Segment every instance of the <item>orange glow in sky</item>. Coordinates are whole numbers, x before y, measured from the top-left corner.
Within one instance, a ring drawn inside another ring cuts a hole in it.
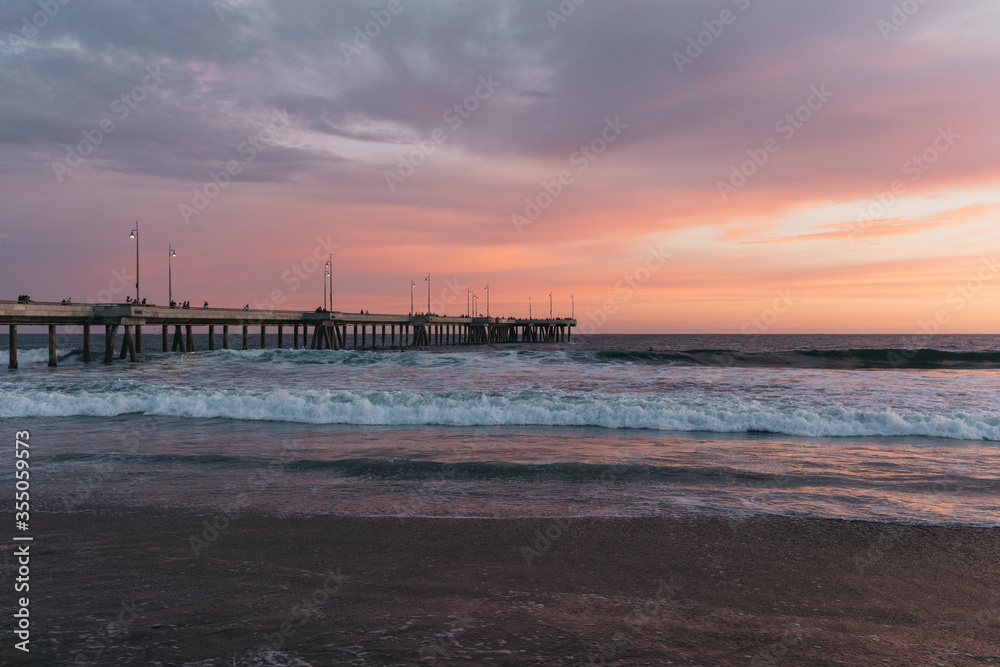
[[[427,308],[426,275],[430,272],[432,311],[458,315],[489,282],[491,314],[523,316],[534,310],[569,316],[599,332],[996,332],[1000,327],[1000,162],[1000,90],[1000,7],[988,2],[925,3],[900,19],[889,1],[794,5],[721,1],[713,3],[587,3],[553,27],[538,3],[411,5],[362,48],[346,48],[371,7],[347,2],[320,8],[246,1],[222,17],[143,5],[122,9],[69,5],[34,37],[0,47],[5,94],[0,102],[0,299],[30,293],[35,300],[120,301],[132,293],[136,247],[127,233],[139,219],[141,296],[166,303],[168,242],[174,246],[173,289],[176,300],[312,310],[323,300],[322,263],[333,253],[335,310],[407,313],[411,279],[417,311]],[[719,35],[701,34],[723,8],[733,13]],[[4,27],[20,22],[16,10],[5,10]]]

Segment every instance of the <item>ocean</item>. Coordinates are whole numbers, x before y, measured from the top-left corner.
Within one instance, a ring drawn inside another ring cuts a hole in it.
[[[21,333],[18,371],[0,370],[0,432],[31,431],[32,509],[65,512],[117,506],[264,512],[280,516],[503,517],[655,516],[680,514],[775,515],[914,524],[1000,526],[1000,336],[780,335],[593,335],[562,343],[349,351],[275,349],[275,335],[266,349],[207,351],[206,336],[195,336],[196,353],[159,353],[159,336],[147,328],[140,362],[83,363],[79,335],[60,335],[58,368],[49,368],[46,335]]]

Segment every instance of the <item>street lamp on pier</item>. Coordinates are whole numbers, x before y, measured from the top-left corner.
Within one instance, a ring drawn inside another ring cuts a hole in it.
[[[171,244],[168,243],[168,306],[173,307],[172,290],[172,258],[177,255]]]
[[[325,265],[324,288],[323,308],[326,309],[328,301],[327,294],[327,286],[330,280],[331,273],[331,269],[330,260],[328,260]],[[330,300],[332,301],[332,295]]]
[[[138,222],[136,220],[135,227],[131,232],[129,238],[135,239],[136,243],[136,302],[139,302],[139,245]]]

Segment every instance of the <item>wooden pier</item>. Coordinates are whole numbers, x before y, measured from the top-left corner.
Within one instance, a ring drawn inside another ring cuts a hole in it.
[[[272,311],[217,308],[183,309],[133,304],[71,304],[0,301],[0,323],[9,325],[9,369],[17,369],[17,329],[19,325],[48,326],[49,344],[49,366],[57,366],[56,326],[80,326],[83,331],[83,361],[92,360],[91,335],[93,327],[104,327],[103,363],[114,361],[119,329],[123,334],[118,358],[135,362],[142,351],[142,327],[159,327],[162,352],[194,352],[193,327],[208,327],[208,350],[216,350],[217,334],[221,332],[221,349],[230,349],[230,327],[235,328],[238,349],[247,349],[251,328],[260,335],[260,348],[266,348],[268,327],[276,328],[278,348],[285,348],[285,332],[291,333],[291,349],[364,349],[425,348],[447,345],[476,345],[524,342],[550,342],[569,341],[577,320],[562,318],[500,318],[424,315],[353,314],[341,312]]]

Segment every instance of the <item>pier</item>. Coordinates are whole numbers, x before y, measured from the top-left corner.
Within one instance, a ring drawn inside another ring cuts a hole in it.
[[[49,366],[57,366],[56,331],[58,326],[79,326],[83,333],[83,362],[92,361],[91,336],[93,328],[104,328],[103,363],[112,364],[116,352],[119,330],[123,334],[117,357],[135,362],[143,347],[143,327],[150,327],[154,341],[158,330],[162,352],[194,352],[193,327],[208,327],[208,350],[215,350],[218,341],[221,349],[248,349],[249,337],[259,335],[260,348],[266,348],[268,327],[277,331],[277,348],[286,348],[285,334],[290,334],[291,349],[365,349],[426,348],[449,345],[473,345],[569,341],[577,320],[569,318],[511,318],[423,315],[355,314],[333,311],[314,312],[217,308],[186,309],[134,304],[69,304],[34,302],[0,301],[0,323],[9,326],[9,369],[17,369],[17,326],[48,326]],[[235,336],[235,346],[231,345],[231,329]]]

